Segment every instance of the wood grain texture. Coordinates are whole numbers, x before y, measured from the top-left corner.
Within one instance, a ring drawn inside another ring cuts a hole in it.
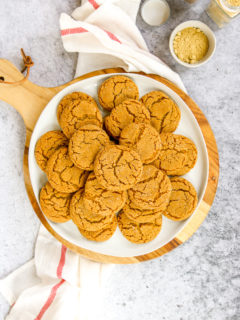
[[[206,217],[211,207],[216,193],[219,173],[219,160],[217,147],[214,135],[208,122],[201,110],[193,100],[185,93],[175,85],[168,80],[158,75],[139,73],[163,83],[178,94],[185,102],[191,110],[196,118],[201,129],[206,143],[209,159],[209,175],[207,187],[202,201],[195,213],[181,232],[171,241],[164,246],[150,253],[144,255],[132,257],[117,257],[100,254],[82,248],[67,241],[54,231],[45,218],[38,204],[33,191],[29,175],[28,164],[28,147],[31,135],[38,118],[44,108],[54,95],[69,85],[81,80],[102,74],[106,74],[124,72],[121,68],[112,68],[92,72],[77,78],[65,84],[58,87],[48,88],[38,86],[27,80],[22,84],[18,86],[0,84],[0,99],[13,106],[22,116],[27,129],[27,136],[24,157],[24,173],[25,183],[29,198],[36,213],[42,223],[52,235],[70,249],[92,260],[107,263],[119,263],[124,264],[141,262],[161,256],[172,250],[189,239],[199,227]],[[9,81],[16,81],[21,79],[22,75],[19,71],[13,64],[6,60],[0,59],[0,75]]]

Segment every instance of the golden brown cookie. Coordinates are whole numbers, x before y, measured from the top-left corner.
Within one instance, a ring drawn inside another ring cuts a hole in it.
[[[39,198],[40,200],[40,205],[43,212],[46,216],[49,219],[54,222],[58,223],[62,223],[67,221],[71,219],[69,210],[70,202],[72,195],[73,194],[59,192],[52,187],[48,181],[45,186],[41,189]]]
[[[118,224],[121,231],[124,237],[131,242],[139,244],[142,243],[146,243],[152,241],[159,233],[161,229],[162,223],[162,216],[160,215],[155,219],[150,222],[138,223],[128,218],[128,217],[122,210],[122,212],[118,214]]]
[[[138,181],[141,176],[142,172],[142,163],[139,155],[135,151],[128,148],[124,146],[115,145],[108,145],[103,148],[98,154],[95,161],[94,166],[94,171],[97,179],[100,184],[105,188],[109,190],[120,191],[126,190],[130,188]]]
[[[168,175],[183,175],[190,171],[195,165],[197,160],[197,149],[193,141],[186,137],[185,136],[168,133],[160,135],[162,143],[162,148],[159,157],[152,164],[164,172]]]
[[[158,132],[151,125],[143,123],[131,123],[122,130],[119,141],[119,145],[124,145],[136,151],[140,156],[142,163],[147,164],[153,162],[158,156],[160,152],[161,148],[161,140]]]
[[[83,192],[81,189],[73,195],[70,205],[70,215],[73,221],[78,227],[78,228],[89,231],[97,231],[105,229],[103,228],[108,228],[115,216],[115,214],[107,215],[105,216],[100,214],[96,214],[92,213],[87,210],[86,209],[83,202]]]
[[[109,78],[102,83],[99,89],[98,94],[99,101],[103,108],[110,111],[117,105],[123,102],[124,100],[129,99],[134,99],[138,100],[139,98],[139,94],[138,89],[135,83],[129,78],[125,76],[120,75],[116,75]]]
[[[47,163],[47,162],[50,157],[59,147],[66,146],[68,145],[68,140],[64,134],[59,130],[53,130],[55,131],[50,131],[41,136],[37,142],[35,148],[35,158],[37,162],[37,163],[42,170],[45,171]]]
[[[144,165],[143,168],[143,172],[141,177],[138,183],[128,190],[128,194],[129,198],[138,208],[145,209],[156,209],[160,211],[164,210],[167,206],[169,201],[170,196],[172,187],[171,186],[170,180],[163,172],[159,170],[155,167],[151,165]]]
[[[85,191],[83,199],[84,205],[87,210],[93,213],[105,215],[116,213],[122,209],[126,201],[127,197],[127,191],[114,191],[108,190],[101,186],[96,178],[94,173],[90,173],[90,174],[85,185]]]
[[[116,106],[111,112],[109,116],[105,117],[105,125],[107,132],[115,138],[119,138],[120,134],[124,127],[125,127],[129,124],[134,122],[137,123],[150,123],[150,116],[149,112],[145,106],[140,102],[136,100],[130,99],[132,100],[126,100],[122,103]]]
[[[102,127],[102,116],[98,107],[95,102],[91,102],[84,100],[79,102],[78,100],[74,100],[64,108],[61,114],[60,118],[59,123],[65,135],[69,138],[71,138],[72,134],[82,126],[86,124],[93,124]]]
[[[116,141],[110,140],[109,143],[111,145],[116,145],[117,144]]]
[[[82,101],[87,101],[91,103],[96,103],[94,99],[92,97],[85,93],[81,92],[72,92],[63,97],[59,104],[57,108],[57,118],[59,123],[60,119],[62,113],[66,106],[70,105],[73,101],[80,103]]]
[[[108,240],[112,237],[116,230],[117,226],[117,218],[115,214],[114,217],[111,223],[110,223],[102,229],[101,229],[97,231],[89,231],[82,229],[79,228],[80,233],[86,238],[89,240],[93,241],[100,242]]]
[[[151,125],[156,128],[159,133],[166,132],[171,132],[175,131],[179,123],[181,116],[180,110],[174,101],[164,93],[160,91],[153,91],[148,93],[141,98],[141,102],[147,107],[150,113],[151,119]]]
[[[166,209],[163,213],[166,217],[172,220],[177,221],[185,220],[187,218],[193,213],[197,205],[198,200],[197,193],[194,187],[190,182],[183,178],[174,177],[171,178],[172,190],[169,203]]]
[[[74,133],[71,138],[69,142],[69,154],[70,158],[76,166],[84,170],[92,171],[95,158],[100,149],[106,145],[110,143],[109,138],[105,131],[97,126],[92,124],[88,124],[83,126]]]
[[[59,192],[70,193],[74,192],[83,187],[88,176],[88,172],[80,169],[75,166],[71,160],[68,155],[68,150],[66,147],[62,147],[55,151],[50,158],[47,163],[46,171],[48,179],[53,188],[59,191]]]
[[[138,223],[141,223],[150,222],[157,218],[162,212],[162,210],[156,209],[143,209],[139,208],[129,199],[128,199],[125,204],[122,210],[128,217],[130,219]]]

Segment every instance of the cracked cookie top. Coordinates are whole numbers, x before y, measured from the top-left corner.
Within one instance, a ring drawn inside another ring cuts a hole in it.
[[[190,171],[195,165],[197,160],[197,149],[193,141],[186,137],[185,136],[168,133],[160,135],[162,143],[162,148],[160,152],[159,156],[152,164],[163,171],[168,175],[183,175]]]
[[[105,131],[97,126],[92,124],[88,124],[83,126],[78,130],[74,133],[70,140],[69,145],[69,155],[74,164],[78,167],[84,170],[92,171],[95,158],[100,149],[110,142],[109,138]]]
[[[190,216],[196,208],[198,200],[197,193],[194,187],[190,182],[183,178],[173,177],[171,179],[172,191],[169,203],[166,209],[163,213],[166,217],[170,219],[175,221],[179,221],[184,220]]]
[[[82,126],[86,124],[93,124],[102,127],[102,116],[95,101],[91,102],[85,100],[81,101],[77,100],[74,100],[64,108],[60,117],[59,123],[65,135],[69,138],[71,138],[72,134]]]
[[[107,132],[115,138],[119,138],[120,134],[123,129],[124,128],[131,123],[150,123],[150,114],[146,107],[140,102],[136,100],[130,99],[131,100],[126,100],[122,103],[116,106],[111,112],[109,116],[105,117],[105,125]]]
[[[120,75],[116,75],[116,76],[111,77],[104,81],[101,85],[98,91],[98,95],[99,101],[103,108],[104,108],[109,111],[110,111],[117,105],[123,102],[124,100],[129,99],[139,99],[139,95],[138,88],[134,82],[129,78],[125,76]]]
[[[123,207],[126,201],[127,197],[127,191],[114,191],[108,190],[101,186],[96,178],[95,173],[90,173],[90,174],[85,185],[85,191],[83,199],[84,204],[86,209],[91,212],[106,215],[119,212]]]
[[[156,218],[150,222],[138,223],[128,218],[128,216],[123,212],[121,212],[118,216],[118,224],[121,231],[124,237],[131,242],[139,244],[140,243],[147,243],[153,240],[159,233],[161,229],[162,225],[162,216],[160,215]]]
[[[81,92],[72,92],[63,97],[59,104],[57,108],[57,116],[58,122],[60,122],[60,118],[62,113],[66,106],[70,105],[74,100],[76,103],[80,103],[81,101],[85,101],[96,104],[95,100],[92,97],[85,93]]]
[[[34,151],[36,161],[39,167],[45,172],[46,168],[47,162],[51,155],[59,148],[63,146],[67,146],[68,144],[68,140],[64,134],[59,130],[53,130],[55,131],[50,131],[41,136],[39,140],[37,142],[35,148],[35,153]]]
[[[162,211],[167,207],[169,200],[171,192],[172,187],[171,186],[170,180],[163,172],[159,170],[155,167],[151,165],[144,165],[143,168],[143,172],[141,177],[138,183],[128,190],[128,194],[129,198],[138,208],[145,209],[156,209]]]
[[[58,223],[62,223],[67,221],[71,219],[69,210],[70,202],[72,195],[73,194],[59,192],[52,187],[48,181],[45,186],[41,189],[39,197],[40,201],[40,205],[43,212],[46,216],[49,219],[54,222]]]
[[[79,228],[78,228],[80,232],[83,236],[89,240],[99,242],[105,241],[111,238],[115,232],[117,227],[117,219],[116,215],[114,215],[113,220],[107,225],[101,229],[97,231],[89,231]]]
[[[98,154],[95,161],[94,166],[94,171],[97,179],[100,184],[105,188],[111,190],[117,191],[121,191],[126,190],[132,187],[138,181],[141,176],[142,172],[142,163],[139,155],[135,151],[128,148],[124,146],[115,145],[109,145],[104,147]]]
[[[152,221],[159,216],[162,212],[162,210],[156,209],[142,209],[137,206],[129,199],[128,199],[125,204],[122,210],[128,217],[130,219],[138,223],[150,222]]]
[[[161,148],[161,140],[158,132],[151,125],[142,123],[131,123],[122,130],[119,141],[120,145],[124,145],[136,151],[140,156],[142,163],[147,164],[153,162],[158,156],[160,152]]]
[[[70,193],[74,192],[83,187],[88,176],[88,172],[83,170],[76,167],[71,160],[68,155],[68,149],[65,147],[61,147],[53,153],[53,154],[50,158],[47,163],[46,171],[48,179],[53,188],[61,192]]]
[[[73,221],[78,227],[78,228],[83,229],[89,231],[98,231],[108,227],[110,223],[111,223],[115,216],[115,214],[107,215],[92,213],[85,208],[83,201],[83,190],[80,189],[80,190],[73,195],[70,205],[70,215]]]
[[[180,110],[174,101],[164,93],[160,91],[152,91],[143,96],[140,101],[147,107],[150,113],[151,119],[151,124],[159,133],[166,132],[171,132],[175,131],[179,123],[181,116]]]

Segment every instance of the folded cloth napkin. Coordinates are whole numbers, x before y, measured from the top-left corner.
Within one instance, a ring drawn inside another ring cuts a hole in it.
[[[151,73],[158,74],[170,80],[176,84],[182,89],[185,90],[179,75],[174,72],[158,58],[150,53],[142,36],[135,24],[136,17],[140,2],[140,0],[84,0],[82,6],[78,8],[73,12],[71,17],[63,13],[60,18],[60,25],[63,44],[66,51],[79,53],[76,75],[84,74],[91,71],[109,67],[121,67],[130,72],[135,71],[142,71],[146,73]]]
[[[50,320],[95,319],[101,303],[102,290],[107,282],[107,277],[113,266],[90,261],[69,250],[54,238],[41,225],[36,244],[35,258],[14,272],[4,279],[0,280],[0,290],[12,306],[6,320]],[[79,53],[76,76],[98,69],[110,67],[121,67],[128,71],[143,71],[147,73],[155,73],[167,78],[184,90],[180,77],[156,57],[149,53],[145,42],[135,24],[136,15],[140,4],[140,0],[86,0],[73,13],[71,17],[63,13],[60,18],[60,25],[63,44],[66,51]]]
[[[102,288],[112,266],[111,264],[102,264],[85,259],[79,255],[69,250],[54,238],[44,227],[40,227],[35,250],[35,258],[15,271],[4,279],[0,281],[0,290],[12,307],[9,314],[6,318],[8,320],[38,320],[42,319],[46,320],[63,320],[82,319],[80,320],[94,319],[97,315],[101,301],[101,293],[100,288]],[[94,308],[91,307],[94,302]]]

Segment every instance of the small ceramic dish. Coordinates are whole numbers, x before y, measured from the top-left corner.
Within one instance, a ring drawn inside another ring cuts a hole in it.
[[[186,67],[191,68],[195,68],[201,66],[211,59],[215,51],[216,45],[216,40],[215,36],[213,32],[207,25],[200,21],[194,20],[189,20],[178,25],[172,32],[170,36],[169,43],[169,45],[170,51],[174,59],[180,64]],[[203,59],[193,64],[191,64],[184,62],[178,58],[174,51],[173,44],[174,39],[177,33],[182,30],[189,27],[193,27],[198,28],[205,33],[209,41],[209,47],[208,51],[204,57],[203,58]]]

